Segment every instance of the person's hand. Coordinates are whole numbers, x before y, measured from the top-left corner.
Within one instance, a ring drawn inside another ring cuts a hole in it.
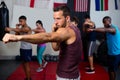
[[[22,24],[16,24],[16,26],[20,26]]]
[[[19,29],[19,26],[16,26],[16,29]]]
[[[94,29],[88,28],[87,31],[90,32],[94,31]]]
[[[11,30],[11,28],[7,27],[5,27],[5,31],[10,32]]]
[[[87,21],[83,23],[85,24],[83,25],[89,25],[89,22]]]
[[[36,29],[31,29],[31,31],[35,32]]]
[[[57,30],[58,28],[56,24],[53,24],[52,27],[52,32],[58,31]]]
[[[13,34],[10,34],[6,33],[3,38],[4,39],[2,39],[4,43],[12,42],[16,42],[16,41],[20,40],[20,37]]]
[[[22,24],[16,24],[16,28],[19,29],[21,25]]]

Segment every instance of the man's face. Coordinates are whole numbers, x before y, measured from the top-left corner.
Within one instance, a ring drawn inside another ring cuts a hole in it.
[[[109,28],[111,23],[110,22],[110,21],[106,19],[103,24],[104,24],[105,29],[106,28]]]
[[[67,23],[66,24],[67,21],[65,17],[63,15],[63,11],[58,11],[53,13],[55,14],[53,15],[54,17],[54,22],[58,28],[63,27],[65,27]]]
[[[91,19],[87,18],[86,17],[85,22],[89,22],[90,20]]]
[[[23,26],[26,24],[26,20],[22,19],[19,19],[19,23],[22,27]]]
[[[37,28],[40,29],[42,28],[42,25],[38,23],[36,23]]]

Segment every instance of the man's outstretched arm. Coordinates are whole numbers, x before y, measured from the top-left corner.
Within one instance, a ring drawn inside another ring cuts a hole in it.
[[[44,33],[33,34],[27,35],[20,35],[6,34],[3,38],[3,42],[7,43],[8,42],[22,41],[24,41],[36,44],[40,43],[53,42],[59,42],[67,40],[69,37],[68,32],[65,31],[67,30],[62,29],[62,33],[58,32]]]

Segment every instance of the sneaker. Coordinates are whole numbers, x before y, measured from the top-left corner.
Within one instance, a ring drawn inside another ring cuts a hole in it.
[[[49,62],[45,62],[43,65],[43,68],[45,68],[48,63]]]
[[[43,71],[43,68],[39,67],[36,71],[36,72],[40,72]]]
[[[95,69],[91,70],[92,69],[89,69],[85,72],[88,74],[94,74],[95,73]]]

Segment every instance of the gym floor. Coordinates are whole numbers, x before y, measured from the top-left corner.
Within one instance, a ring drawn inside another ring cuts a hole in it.
[[[19,66],[21,62],[20,61],[10,60],[0,60],[0,80],[7,80],[7,78],[14,70],[15,72],[15,69]]]
[[[0,60],[0,80],[7,80],[7,78],[18,66],[22,63],[20,61],[10,60]],[[120,67],[117,72],[117,79],[115,80],[120,80],[120,75],[119,77],[120,71]],[[106,67],[105,68],[106,70]]]

